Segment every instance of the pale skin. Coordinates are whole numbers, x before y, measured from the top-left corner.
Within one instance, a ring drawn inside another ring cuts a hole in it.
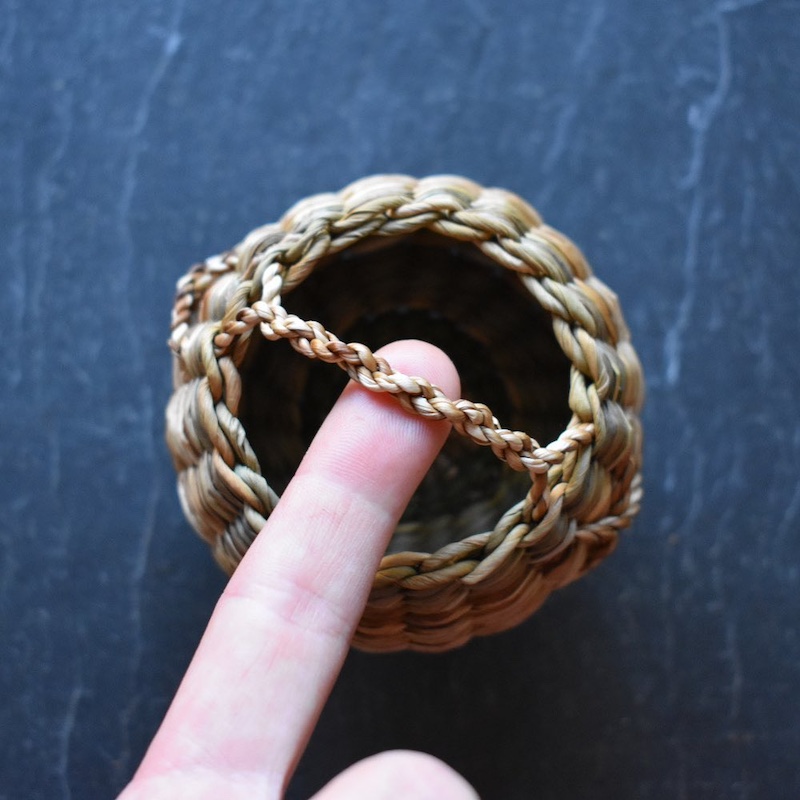
[[[447,437],[448,423],[428,421],[404,412],[390,396],[371,393],[351,382],[325,421],[280,502],[225,589],[174,700],[140,766],[119,800],[269,800],[282,797],[345,659],[377,567],[403,509]],[[478,795],[457,773],[431,755],[394,750],[374,756],[349,767],[314,796],[319,800],[403,800],[474,800]],[[459,380],[451,361],[436,347],[417,341],[394,342],[380,352],[398,371],[425,376],[451,396],[459,396]]]

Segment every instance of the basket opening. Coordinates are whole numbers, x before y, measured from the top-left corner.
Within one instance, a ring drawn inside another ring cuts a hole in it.
[[[460,373],[463,396],[488,405],[504,426],[525,431],[545,445],[565,430],[571,415],[568,404],[570,363],[554,337],[551,320],[515,274],[495,263],[473,245],[424,232],[403,237],[369,240],[321,260],[311,273],[283,297],[286,309],[304,318],[318,320],[343,340],[362,342],[373,350],[398,339],[418,338],[436,345],[448,354]],[[279,494],[284,490],[313,437],[347,381],[346,373],[332,365],[311,361],[296,353],[287,342],[268,342],[255,333],[241,368],[243,392],[239,414],[267,481]],[[530,482],[527,474],[514,473],[491,453],[453,432],[409,505],[387,552],[430,551],[493,527],[500,512],[522,498]]]

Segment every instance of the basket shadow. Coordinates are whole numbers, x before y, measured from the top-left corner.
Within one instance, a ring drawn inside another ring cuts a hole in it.
[[[404,653],[378,657],[352,651],[287,796],[307,797],[350,764],[374,753],[394,748],[421,750],[441,758],[466,777],[485,800],[504,798],[583,796],[591,786],[591,797],[615,796],[636,772],[634,765],[643,746],[632,719],[633,693],[617,660],[622,646],[600,616],[602,584],[591,576],[552,597],[542,610],[514,631],[475,640],[458,650],[434,656]]]

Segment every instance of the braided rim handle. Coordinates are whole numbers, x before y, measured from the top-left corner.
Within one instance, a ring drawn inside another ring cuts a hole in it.
[[[540,521],[563,491],[552,492],[547,479],[550,468],[563,462],[566,454],[591,443],[594,437],[594,424],[583,423],[567,428],[550,447],[543,447],[527,433],[503,427],[487,405],[464,399],[452,400],[437,386],[418,376],[410,376],[393,369],[385,359],[374,354],[367,346],[355,342],[345,343],[318,322],[305,320],[287,312],[280,303],[281,269],[276,263],[263,283],[276,293],[271,298],[257,301],[237,312],[234,320],[224,323],[214,338],[215,356],[223,358],[239,337],[244,339],[257,325],[264,338],[273,341],[286,338],[295,350],[308,358],[336,364],[368,391],[390,393],[407,411],[432,420],[448,420],[456,431],[481,446],[489,447],[495,456],[516,471],[529,471],[532,484],[521,505],[521,521]]]
[[[457,432],[481,446],[488,446],[496,457],[517,471],[527,471],[534,475],[547,473],[551,466],[562,463],[566,453],[591,442],[595,431],[593,423],[583,423],[565,430],[555,442],[544,448],[527,433],[503,427],[487,405],[465,399],[451,400],[440,388],[421,377],[407,375],[392,368],[388,362],[361,343],[345,343],[317,322],[304,320],[288,312],[277,302],[282,282],[272,279],[280,276],[281,268],[276,264],[265,282],[277,294],[238,311],[235,319],[224,324],[214,339],[215,351],[218,358],[224,355],[236,340],[258,326],[261,333],[268,340],[288,339],[294,349],[308,358],[337,364],[354,380],[370,391],[392,393],[406,410],[429,419],[449,421]]]

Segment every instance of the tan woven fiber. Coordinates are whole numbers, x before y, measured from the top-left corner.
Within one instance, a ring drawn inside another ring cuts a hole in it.
[[[341,371],[371,391],[390,392],[410,413],[451,421],[454,431],[406,513],[378,572],[353,644],[363,649],[439,651],[461,645],[473,636],[505,630],[527,618],[553,590],[573,581],[606,557],[640,508],[642,373],[615,295],[593,273],[577,248],[516,195],[449,175],[425,178],[384,175],[359,180],[339,193],[313,196],[297,204],[277,223],[254,230],[235,248],[195,266],[179,281],[172,322],[175,390],[167,408],[167,434],[185,514],[227,572],[232,572],[268,518],[316,430],[347,378]],[[449,398],[424,378],[398,373],[373,350],[389,341],[413,335],[445,348],[460,371],[465,399]]]

